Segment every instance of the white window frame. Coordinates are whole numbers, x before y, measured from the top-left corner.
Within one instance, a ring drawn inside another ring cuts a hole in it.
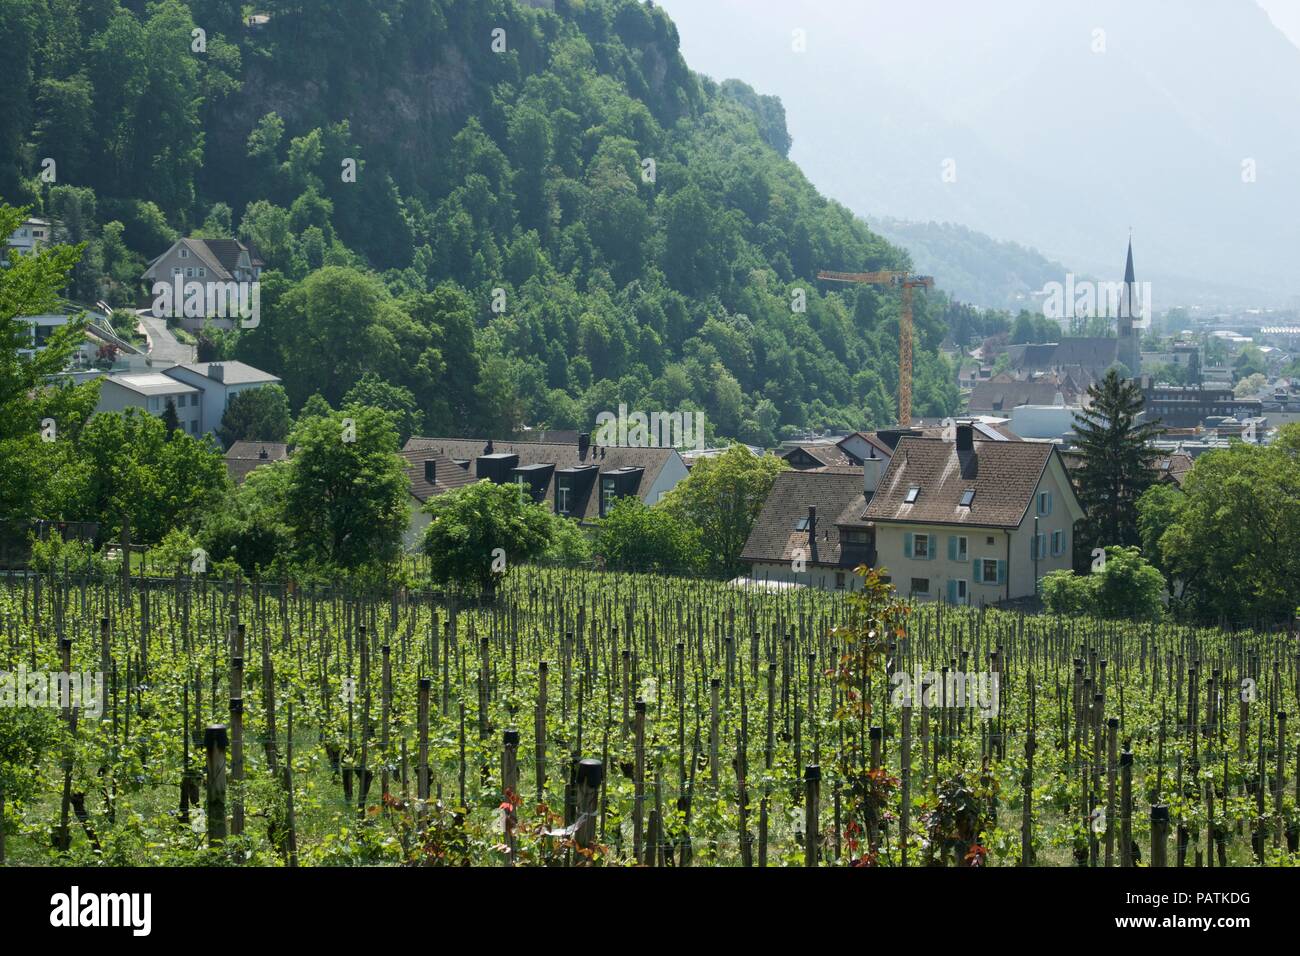
[[[956,536],[957,542],[957,556],[956,560],[963,563],[969,560],[969,553],[968,538],[965,536]]]
[[[998,575],[997,570],[998,559],[980,558],[980,583],[987,584],[996,584]],[[993,563],[993,572],[991,578],[988,574],[987,564]]]
[[[178,258],[185,259],[189,258],[189,251],[187,247],[182,246],[178,251]]]
[[[933,537],[927,533],[915,533],[913,539],[912,558],[915,560],[929,560],[931,555],[931,546],[930,539]],[[923,540],[926,546],[923,554],[918,546]]]

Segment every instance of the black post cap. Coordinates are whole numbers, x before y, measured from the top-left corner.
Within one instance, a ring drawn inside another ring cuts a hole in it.
[[[1151,823],[1163,823],[1168,824],[1170,818],[1169,809],[1166,805],[1158,804],[1151,807]]]
[[[805,772],[805,781],[810,783],[820,781],[821,777],[821,771],[819,765],[807,765]]]
[[[227,726],[218,724],[207,726],[205,730],[204,739],[205,746],[225,749],[228,745]]]
[[[511,728],[504,731],[503,738],[503,742],[505,746],[513,746],[517,747],[520,741],[520,734],[517,729]]]
[[[588,758],[580,761],[577,768],[576,781],[579,785],[586,785],[594,789],[599,787],[603,779],[603,764],[599,759]]]

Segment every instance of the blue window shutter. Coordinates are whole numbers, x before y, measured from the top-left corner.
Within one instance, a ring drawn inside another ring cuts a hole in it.
[[[926,560],[934,560],[936,555],[937,537],[930,533],[927,537],[927,549]]]
[[[977,558],[973,560],[973,580],[977,583],[983,583],[982,572],[982,564],[980,559]]]
[[[904,537],[904,555],[909,559],[913,557],[913,533],[909,532],[905,532]]]
[[[1006,575],[1006,560],[997,560],[997,582],[995,583],[1001,584],[1005,583]]]
[[[1046,514],[1048,515],[1052,515],[1053,505],[1053,496],[1051,492],[1047,492],[1046,505],[1047,503]]]
[[[949,560],[955,561],[957,556],[957,536],[949,536],[948,541],[948,554]]]
[[[957,584],[956,580],[949,579],[948,584],[948,601],[952,604],[957,604],[957,596],[956,592],[957,588]]]

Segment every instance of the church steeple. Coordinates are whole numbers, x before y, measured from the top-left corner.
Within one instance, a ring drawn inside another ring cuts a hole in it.
[[[1128,370],[1131,377],[1138,378],[1141,373],[1140,344],[1140,333],[1134,326],[1135,313],[1134,304],[1136,285],[1133,256],[1131,230],[1130,230],[1124,278],[1124,291],[1121,300],[1121,310],[1117,318],[1117,331],[1119,340],[1118,359]],[[1144,315],[1139,318],[1145,320],[1150,317]]]

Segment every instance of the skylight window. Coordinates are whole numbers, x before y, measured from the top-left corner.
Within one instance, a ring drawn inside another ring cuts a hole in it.
[[[911,504],[916,502],[918,496],[920,491],[920,486],[911,486],[908,491],[905,498],[905,503]]]
[[[808,531],[808,517],[804,516],[796,520],[795,531]]]
[[[975,494],[975,489],[967,489],[962,494],[960,501],[960,505],[964,507],[970,507],[973,501]]]

